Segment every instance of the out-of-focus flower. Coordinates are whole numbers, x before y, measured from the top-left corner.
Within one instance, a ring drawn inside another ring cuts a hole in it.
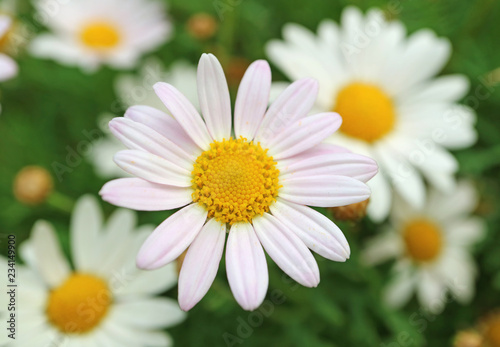
[[[205,13],[197,13],[190,17],[188,21],[186,26],[189,33],[194,37],[201,40],[208,39],[214,36],[218,28],[218,24],[216,20],[212,15]]]
[[[53,181],[51,176],[47,170],[38,166],[28,166],[19,171],[14,180],[13,187],[13,192],[16,199],[23,203],[30,205],[36,205],[45,201],[52,191],[53,187]]]
[[[483,339],[480,333],[474,330],[466,330],[458,333],[455,337],[453,347],[485,347],[483,344]]]
[[[496,312],[488,315],[480,324],[480,330],[482,334],[484,339],[484,343],[480,347],[500,347],[500,312]]]
[[[376,264],[395,257],[397,261],[393,269],[393,279],[386,289],[385,299],[390,306],[398,307],[403,305],[408,301],[415,290],[422,306],[435,314],[443,309],[446,302],[446,294],[449,289],[459,302],[466,303],[472,299],[474,292],[474,282],[476,274],[475,262],[470,254],[470,247],[484,237],[484,224],[481,218],[469,216],[478,204],[476,191],[470,183],[463,181],[458,183],[455,191],[450,194],[444,194],[434,190],[430,194],[424,209],[416,210],[402,201],[396,201],[391,215],[392,225],[391,230],[373,239],[368,245],[364,253],[364,260],[369,264]]]
[[[343,221],[356,221],[366,216],[366,212],[369,201],[369,198],[367,200],[353,204],[348,205],[344,206],[334,207],[330,209],[332,212],[335,219]]]
[[[126,107],[132,106],[130,112],[141,112],[143,106],[132,107],[138,104],[156,108],[168,113],[168,111],[156,95],[153,89],[153,84],[159,81],[166,81],[174,85],[198,108],[196,80],[196,68],[188,63],[181,61],[173,63],[167,71],[158,59],[150,58],[146,62],[142,67],[138,75],[127,74],[118,77],[115,84],[115,89],[121,104]],[[105,136],[93,143],[94,149],[89,157],[98,175],[103,178],[127,177],[129,175],[117,166],[113,161],[114,154],[124,148],[123,144],[114,137],[109,134],[108,122],[115,116],[106,114],[99,118],[99,124]]]
[[[60,5],[54,10],[52,0],[36,0],[35,5],[39,16],[52,32],[40,35],[34,39],[31,45],[31,51],[33,55],[44,58],[50,58],[66,65],[77,65],[88,71],[94,71],[103,64],[107,64],[115,68],[130,68],[136,65],[139,58],[145,53],[153,50],[168,40],[171,35],[171,24],[166,17],[166,10],[163,2],[155,0],[73,0]]]
[[[174,300],[154,296],[174,286],[177,279],[174,264],[152,272],[144,272],[136,269],[133,255],[152,230],[149,226],[136,227],[135,213],[128,210],[116,210],[107,223],[103,223],[103,218],[95,197],[82,197],[77,203],[71,220],[70,243],[74,270],[63,254],[54,229],[50,223],[41,220],[35,224],[30,239],[21,245],[20,252],[27,266],[16,265],[22,285],[17,288],[19,297],[17,311],[19,317],[23,317],[23,332],[17,336],[15,342],[10,342],[5,346],[48,346],[52,344],[62,347],[69,346],[166,346],[171,345],[171,338],[160,329],[180,323],[186,317]],[[1,267],[7,272],[6,258],[0,258]]]
[[[15,61],[5,54],[3,53],[6,45],[8,41],[8,34],[12,24],[12,19],[8,16],[0,14],[0,82],[2,82],[12,78],[16,76],[18,72],[18,66]],[[1,111],[1,104],[0,106],[0,113]]]
[[[156,109],[144,107],[129,110],[123,118],[116,118],[110,124],[111,132],[130,149],[118,152],[114,159],[121,168],[139,178],[125,178],[108,182],[100,192],[104,200],[117,205],[138,210],[166,210],[183,207],[158,226],[139,251],[137,263],[140,268],[155,269],[170,263],[189,247],[179,276],[179,302],[182,309],[189,310],[205,295],[215,278],[222,255],[227,231],[229,231],[226,252],[227,275],[231,289],[238,303],[247,310],[256,309],[264,299],[268,285],[268,272],[263,247],[280,268],[302,285],[314,288],[319,282],[319,269],[310,249],[331,260],[346,261],[350,252],[348,243],[340,229],[326,217],[305,205],[329,207],[340,206],[365,200],[371,195],[366,182],[377,173],[377,165],[369,158],[351,153],[337,146],[320,143],[339,128],[341,121],[336,113],[324,113],[306,117],[317,95],[317,81],[304,79],[292,84],[267,110],[271,81],[271,72],[267,61],[255,61],[248,69],[240,85],[235,106],[233,138],[230,97],[223,69],[215,56],[203,54],[198,65],[198,95],[203,118],[192,104],[174,87],[166,83],[155,84],[156,92],[174,118]],[[289,109],[294,109],[294,118],[284,119],[280,116]]]
[[[368,183],[373,192],[367,212],[373,220],[380,221],[388,216],[392,203],[392,186],[405,201],[416,208],[422,208],[426,199],[423,177],[435,187],[444,192],[450,192],[456,184],[454,174],[458,169],[457,160],[446,150],[464,148],[474,144],[477,135],[474,128],[475,114],[472,109],[455,103],[468,92],[469,84],[466,76],[456,75],[434,78],[447,62],[451,53],[451,45],[447,39],[439,38],[429,29],[420,30],[405,39],[405,28],[400,21],[387,22],[380,10],[371,10],[364,16],[358,8],[348,7],[343,12],[340,26],[328,19],[319,25],[317,36],[299,25],[287,24],[283,31],[284,41],[271,41],[267,47],[268,56],[293,80],[308,76],[317,78],[320,85],[319,94],[316,106],[319,111],[336,111],[344,118],[341,128],[329,141],[374,158],[378,161],[381,173]]]

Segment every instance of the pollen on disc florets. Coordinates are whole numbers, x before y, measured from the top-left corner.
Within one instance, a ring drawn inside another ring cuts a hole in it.
[[[208,217],[226,223],[233,224],[237,222],[251,222],[253,217],[269,211],[269,207],[276,199],[280,187],[279,182],[279,171],[276,167],[276,163],[258,143],[249,142],[244,138],[236,139],[232,138],[228,140],[215,141],[211,144],[209,149],[202,153],[196,160],[192,174],[193,192],[193,201],[199,203],[208,210]]]

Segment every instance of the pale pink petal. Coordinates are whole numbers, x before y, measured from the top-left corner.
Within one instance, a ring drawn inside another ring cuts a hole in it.
[[[223,252],[226,234],[226,225],[213,219],[208,221],[190,246],[183,262],[179,277],[179,291],[178,298],[180,307],[185,311],[189,310],[197,304],[206,294],[215,279]]]
[[[99,193],[103,200],[115,205],[135,210],[146,211],[155,211],[168,210],[184,206],[192,202],[192,196],[193,190],[189,187],[185,188],[156,184],[137,178],[122,178],[110,181],[104,185]]]
[[[62,251],[54,229],[51,224],[44,221],[38,221],[33,228],[30,244],[32,247],[34,258],[36,262],[37,269],[44,280],[51,288],[61,285],[67,278],[70,274],[71,270],[69,264]]]
[[[320,279],[319,268],[312,254],[304,243],[298,236],[284,225],[275,217],[265,212],[263,215],[253,219],[253,224],[257,235],[265,250],[278,266],[293,279],[304,286],[311,287],[316,287],[319,283]]]
[[[180,187],[188,187],[192,185],[191,180],[191,172],[177,165],[173,162],[152,154],[138,150],[121,150],[114,156],[114,160],[117,165],[125,171],[135,176],[154,183],[170,185]]]
[[[146,269],[150,270],[162,267],[179,257],[192,242],[198,234],[206,220],[208,212],[205,208],[196,203],[183,208],[166,219],[163,223],[159,225],[143,244],[137,256],[136,261],[138,267],[142,269]]]
[[[306,116],[315,103],[318,92],[318,82],[310,78],[305,78],[295,82],[285,89],[272,104],[265,115],[255,137],[256,141],[260,142],[264,145],[271,140],[286,127],[295,121]]]
[[[378,167],[376,163],[373,159],[360,155],[352,153],[338,153],[334,154],[322,154],[305,159],[296,161],[289,160],[290,164],[286,166],[279,165],[279,169],[282,174],[281,179],[303,176],[307,176],[311,177],[325,175],[335,175],[352,177],[361,181],[366,182],[372,178],[378,171]]]
[[[211,54],[203,54],[200,59],[198,67],[197,80],[198,92],[198,96],[201,110],[209,132],[214,140],[221,141],[224,139],[228,140],[231,135],[231,107],[229,91],[223,69],[216,57]]]
[[[149,106],[138,105],[128,108],[124,116],[137,122],[144,124],[170,140],[178,146],[182,148],[195,159],[200,154],[201,150],[176,120],[170,115],[166,113]]]
[[[155,84],[154,87],[155,92],[184,130],[201,149],[208,150],[212,139],[202,118],[196,109],[185,96],[174,87],[166,83],[161,82]]]
[[[292,231],[312,250],[322,256],[331,260],[338,261],[344,261],[350,257],[350,249],[347,240],[342,232],[332,221],[322,214],[306,206],[295,204],[278,198],[276,202],[270,207],[272,214],[285,226]]]
[[[229,284],[232,292],[237,302],[246,310],[253,310],[260,306],[264,299],[268,288],[268,272],[265,254],[254,230],[251,224],[247,223],[236,223],[231,227],[227,241],[226,254],[226,268]]]
[[[257,60],[249,66],[244,75],[239,87],[235,105],[235,123],[234,125],[236,138],[244,137],[249,141],[253,139],[263,118],[268,105],[271,85],[271,72],[269,64],[264,60]]]
[[[370,189],[366,184],[356,179],[344,176],[324,175],[325,176],[303,177],[298,177],[280,181],[283,186],[279,192],[279,196],[287,200],[298,204],[322,207],[330,207],[343,206],[363,201],[370,197]]]
[[[342,122],[342,118],[337,113],[322,113],[297,120],[271,139],[264,147],[269,149],[269,154],[276,160],[282,159],[293,156],[311,148],[319,144],[326,138],[332,135],[340,126]]]
[[[352,152],[344,147],[327,143],[321,143],[313,147],[294,156],[279,160],[278,165],[281,167],[285,167],[293,163],[313,157],[327,154],[348,153]]]
[[[188,170],[192,170],[194,161],[196,159],[179,146],[147,126],[124,117],[119,117],[110,121],[109,126],[111,131],[126,147],[143,151],[153,154],[166,159]]]

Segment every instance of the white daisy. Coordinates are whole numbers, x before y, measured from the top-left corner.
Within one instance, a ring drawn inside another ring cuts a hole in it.
[[[369,244],[363,255],[365,262],[369,264],[377,264],[393,258],[398,259],[393,269],[394,278],[385,291],[385,299],[390,306],[399,307],[408,302],[415,290],[422,307],[435,313],[441,312],[446,302],[446,294],[448,289],[459,302],[466,303],[472,299],[474,292],[474,282],[476,274],[476,265],[470,253],[471,246],[484,237],[484,224],[481,219],[470,215],[477,205],[478,200],[474,187],[468,182],[459,182],[453,194],[444,194],[435,190],[430,193],[425,208],[418,210],[413,209],[402,201],[395,204],[391,216],[392,225],[389,231],[373,239]]]
[[[8,39],[8,34],[10,29],[12,25],[12,19],[8,16],[0,14],[0,82],[2,82],[12,78],[17,75],[18,71],[18,67],[15,61],[8,56],[2,53],[3,47],[6,43]],[[0,113],[1,111],[1,105],[0,107]]]
[[[184,310],[192,308],[207,292],[216,275],[228,232],[226,259],[228,280],[235,298],[243,308],[250,310],[259,306],[267,292],[268,274],[264,248],[277,265],[298,282],[311,288],[319,284],[319,270],[315,260],[308,248],[331,260],[344,261],[349,257],[349,246],[340,229],[325,216],[306,206],[338,206],[366,200],[371,195],[366,183],[377,171],[376,163],[369,158],[351,153],[337,146],[320,144],[340,127],[341,119],[336,113],[324,113],[306,117],[317,95],[317,81],[304,79],[292,84],[267,110],[271,81],[271,72],[267,61],[259,60],[250,65],[240,84],[234,110],[234,136],[229,91],[221,65],[213,55],[203,54],[198,65],[198,97],[203,118],[192,104],[174,87],[166,83],[155,84],[156,92],[174,118],[158,110],[150,109],[141,113],[131,112],[110,122],[111,131],[130,149],[116,153],[114,160],[122,169],[139,178],[124,178],[108,182],[100,192],[104,200],[120,206],[141,210],[166,210],[183,207],[158,226],[139,251],[137,263],[140,268],[155,269],[170,263],[189,247],[179,276],[179,303]]]
[[[156,271],[144,272],[136,269],[133,255],[152,230],[150,226],[135,227],[136,217],[134,212],[120,209],[114,212],[107,223],[103,223],[103,217],[95,198],[86,195],[77,202],[71,221],[70,240],[73,268],[63,254],[52,225],[44,221],[36,222],[29,239],[21,245],[20,252],[27,266],[17,265],[17,286],[18,293],[16,314],[18,319],[18,333],[15,341],[8,338],[7,347],[28,346],[56,346],[60,347],[93,346],[167,347],[172,345],[171,338],[161,329],[182,322],[186,314],[180,310],[176,302],[170,299],[154,296],[174,286],[177,280],[175,265],[171,265]],[[7,273],[6,259],[1,257],[2,272]],[[8,306],[2,305],[1,310]]]
[[[33,40],[31,47],[32,54],[39,57],[53,59],[64,65],[77,65],[88,71],[93,71],[105,63],[116,68],[129,68],[134,66],[141,55],[155,49],[169,39],[171,35],[171,23],[166,17],[166,11],[163,2],[155,0],[74,0],[62,3],[54,10],[54,2],[50,0],[34,0],[38,15],[51,32],[40,35]]]
[[[199,109],[197,97],[196,76],[196,68],[187,62],[181,61],[175,62],[167,71],[163,66],[159,60],[154,58],[149,58],[141,68],[138,75],[127,74],[118,77],[115,84],[116,93],[120,101],[119,104],[126,107],[139,104],[143,106],[133,106],[128,109],[127,113],[140,113],[152,107],[168,113],[168,111],[156,95],[153,88],[153,84],[159,81],[165,81],[177,86],[180,91]],[[115,116],[111,115],[103,115],[99,120],[100,127],[104,134],[102,138],[93,143],[93,150],[88,158],[94,166],[96,172],[99,176],[104,178],[127,177],[129,175],[117,166],[112,160],[115,153],[125,148],[122,143],[114,137],[109,134],[108,122]]]
[[[386,22],[381,11],[371,10],[364,16],[358,8],[348,7],[343,11],[340,26],[330,20],[323,21],[319,26],[317,36],[299,25],[287,24],[283,30],[284,41],[271,41],[267,47],[268,56],[292,79],[313,77],[319,80],[320,88],[316,106],[319,111],[336,111],[343,117],[342,127],[329,141],[374,158],[379,162],[381,172],[369,184],[373,192],[368,212],[372,219],[379,221],[387,217],[392,203],[391,186],[409,203],[416,208],[422,207],[425,200],[425,187],[422,175],[435,187],[444,191],[451,191],[455,183],[454,174],[457,170],[457,160],[446,150],[468,147],[476,141],[476,133],[473,127],[476,114],[469,108],[455,103],[467,93],[469,82],[463,75],[456,75],[434,78],[447,62],[451,53],[450,41],[438,37],[428,29],[420,30],[405,39],[405,29],[399,21]]]

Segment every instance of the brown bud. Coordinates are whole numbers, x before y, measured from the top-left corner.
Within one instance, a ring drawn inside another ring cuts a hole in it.
[[[332,212],[335,219],[342,221],[357,221],[361,219],[366,216],[366,212],[369,201],[369,199],[358,203],[351,204],[346,206],[344,206],[329,208]]]
[[[229,61],[227,65],[226,71],[226,75],[228,83],[231,87],[235,87],[239,85],[245,73],[251,62],[245,58],[241,57],[232,57]]]
[[[190,34],[194,37],[201,40],[208,39],[214,36],[218,28],[218,24],[214,17],[206,13],[198,13],[191,16],[187,23],[187,29]]]
[[[465,331],[460,331],[455,337],[453,347],[482,347],[482,337],[477,331],[473,330],[463,330]]]
[[[17,200],[29,205],[36,205],[44,202],[52,191],[53,187],[53,181],[51,176],[47,170],[38,166],[26,166],[16,175],[13,186],[13,193]]]
[[[491,314],[484,318],[480,324],[480,330],[483,336],[484,341],[481,347],[500,347],[500,311]]]

